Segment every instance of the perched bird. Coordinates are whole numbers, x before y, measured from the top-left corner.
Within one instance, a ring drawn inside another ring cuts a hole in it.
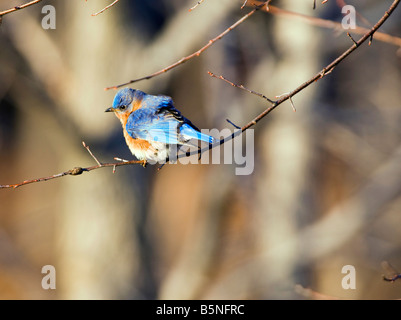
[[[167,96],[147,94],[139,90],[128,88],[119,90],[114,98],[112,106],[105,110],[107,112],[113,112],[121,122],[125,139],[128,146],[132,154],[140,160],[163,163],[167,162],[176,156],[178,151],[183,145],[192,146],[191,140],[203,141],[210,144],[214,142],[214,138],[206,134],[201,133],[199,129],[195,126],[176,109],[173,104],[173,100]]]

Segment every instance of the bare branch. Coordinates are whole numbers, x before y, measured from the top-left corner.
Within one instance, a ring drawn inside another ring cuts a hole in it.
[[[330,29],[337,30],[342,32],[346,32],[342,27],[341,23],[336,22],[331,20],[323,19],[305,15],[279,8],[275,6],[270,5],[268,10],[262,7],[261,10],[279,16],[287,17],[291,18],[295,18],[309,24],[320,27]],[[384,33],[379,31],[375,33],[375,39],[379,41],[389,43],[401,47],[401,38]],[[355,34],[363,35],[367,33],[371,29],[357,26],[351,31]],[[251,1],[246,5],[253,5],[263,3],[260,1]]]
[[[220,79],[228,83],[233,86],[246,91],[250,93],[258,96],[266,100],[271,103],[273,103],[275,102],[271,100],[264,95],[262,94],[246,88],[242,85],[238,85],[228,80],[221,75],[220,76],[216,76],[216,75],[209,71],[208,70],[208,74],[213,77],[216,78]]]
[[[43,0],[35,0],[30,2],[29,2],[25,4],[18,6],[16,6],[7,10],[1,11],[0,13],[0,17],[2,17],[2,16],[15,11],[26,8],[27,7],[35,4]]]
[[[355,41],[349,32],[347,32],[347,36],[351,39],[354,44],[357,45],[356,41]]]
[[[193,58],[198,56],[211,46],[217,41],[222,38],[252,15],[260,8],[266,3],[264,3],[255,8],[232,25],[223,32],[211,40],[205,45],[197,51],[188,56],[182,58],[176,62],[169,66],[150,75],[141,78],[135,79],[125,83],[105,88],[105,90],[113,89],[117,89],[123,86],[125,86],[139,81],[151,79],[152,78],[168,71],[184,63]]]
[[[313,10],[317,9],[316,8],[316,0],[313,0]],[[323,0],[322,3],[323,4],[324,4],[329,0]]]
[[[366,40],[371,38],[389,17],[398,5],[401,0],[394,0],[390,7],[373,27],[351,47],[325,67],[318,73],[310,79],[289,93],[283,95],[277,100],[272,103],[271,106],[250,121],[239,130],[235,132],[231,135],[219,141],[214,144],[196,151],[189,153],[189,155],[192,155],[204,152],[228,141],[232,139],[253,126],[286,100],[289,100],[298,93],[306,88],[313,83],[321,79],[330,73],[339,64],[354,51],[362,45]],[[216,76],[217,78],[231,84],[231,82]],[[256,94],[259,96],[264,96],[261,94]],[[239,87],[238,85],[233,85]]]
[[[193,10],[205,0],[199,0],[195,5],[188,10],[189,12]]]
[[[91,15],[92,16],[96,16],[108,9],[117,3],[119,0],[115,0],[114,2],[104,8],[98,12]]]
[[[97,163],[100,167],[101,165],[101,164],[98,159],[94,156],[89,147],[89,145],[88,147],[84,141],[82,141],[83,146],[85,147],[88,152]]]
[[[242,128],[238,126],[231,121],[232,120],[227,119],[225,120],[237,129],[241,129]]]
[[[289,98],[293,111],[296,112],[296,109],[291,97],[289,97]]]
[[[87,167],[74,167],[74,168],[64,172],[50,176],[29,180],[24,180],[23,182],[15,184],[0,185],[0,189],[5,188],[13,188],[15,189],[22,186],[33,183],[46,181],[65,176],[70,175],[74,176],[82,174],[84,172],[89,172],[93,170],[105,167],[113,167],[113,173],[115,172],[115,168],[119,166],[135,164],[140,164],[145,167],[147,161],[137,160],[130,160],[132,161],[123,160],[119,162],[111,163],[100,163],[90,150],[88,146],[83,141],[83,145],[90,155],[94,158],[98,165]]]

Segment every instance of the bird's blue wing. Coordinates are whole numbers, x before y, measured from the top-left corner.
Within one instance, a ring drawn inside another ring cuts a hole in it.
[[[186,123],[184,123],[180,128],[180,134],[189,140],[190,139],[194,139],[204,141],[210,144],[214,143],[215,141],[215,139],[213,137],[206,134],[202,133],[199,131],[194,129],[193,127]]]
[[[158,96],[154,98],[158,99],[157,112],[159,113],[163,113],[165,117],[171,120],[174,119],[179,122],[179,131],[178,138],[182,143],[191,139],[200,140],[210,143],[214,143],[214,138],[206,134],[201,133],[199,129],[188,119],[183,116],[173,105],[173,102],[171,98],[167,96]]]
[[[210,143],[214,143],[214,138],[208,135],[204,134],[197,128],[174,107],[172,99],[166,96],[157,96],[147,95],[142,101],[142,107],[131,113],[128,119],[126,127],[127,132],[133,137],[151,141],[157,141],[169,144],[183,144],[192,139],[201,140]]]
[[[149,141],[155,141],[170,144],[179,144],[178,130],[177,129],[180,123],[177,119],[165,115],[161,113],[157,113],[157,110],[153,108],[141,108],[131,113],[126,124],[126,129],[132,138],[137,138]]]

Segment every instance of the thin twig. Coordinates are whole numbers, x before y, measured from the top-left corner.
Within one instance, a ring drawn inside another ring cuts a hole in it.
[[[7,10],[1,11],[0,13],[0,17],[2,17],[2,16],[15,11],[26,8],[27,7],[35,4],[43,0],[35,0],[30,2],[29,2],[25,4],[18,6],[16,6]]]
[[[199,0],[195,5],[188,10],[189,12],[193,10],[203,2],[205,0]]]
[[[98,12],[91,15],[92,16],[96,16],[108,9],[117,3],[119,0],[115,0],[114,2],[104,8]]]
[[[291,97],[290,95],[289,100],[290,101],[293,111],[296,112],[296,109]]]
[[[187,56],[182,58],[176,62],[169,66],[150,75],[136,79],[130,81],[125,83],[110,87],[106,87],[105,90],[113,89],[117,89],[124,86],[140,81],[150,79],[161,74],[166,72],[184,63],[193,58],[198,56],[207,49],[214,44],[214,43],[222,38],[256,12],[262,5],[261,5],[249,12],[219,35],[212,39],[205,45],[197,51]]]
[[[296,109],[291,97],[290,96],[289,100],[291,104],[293,111],[296,112]],[[278,95],[275,96],[276,99],[284,96],[288,94],[288,93],[289,92]],[[327,72],[326,75],[328,74]]]
[[[346,30],[342,27],[341,23],[330,20],[318,18],[311,16],[309,16],[279,8],[275,6],[270,5],[268,10],[262,7],[261,10],[279,16],[288,17],[292,19],[298,19],[306,23],[316,26],[329,29],[337,30],[341,32],[346,32]],[[377,31],[374,36],[376,40],[392,44],[401,47],[401,38],[396,36],[389,35],[389,34]],[[355,34],[363,35],[370,31],[371,29],[358,26],[351,31]],[[247,3],[248,6],[263,3],[260,1],[252,1]]]
[[[314,0],[313,3],[313,10],[317,9],[316,8],[316,0]],[[323,4],[324,4],[329,0],[323,0],[322,3]]]
[[[349,32],[347,32],[347,36],[352,40],[355,45],[357,45],[356,41],[355,41]]]
[[[103,166],[102,165],[99,161],[93,154],[90,149],[89,146],[88,147],[84,141],[82,141],[82,143],[85,148],[92,157],[97,163],[99,166]]]
[[[87,167],[74,167],[74,168],[61,173],[46,177],[39,178],[30,180],[24,180],[23,182],[15,184],[0,185],[0,189],[3,188],[13,188],[15,189],[22,186],[33,183],[46,181],[62,177],[68,175],[76,176],[81,174],[84,172],[90,172],[90,171],[105,167],[113,167],[113,173],[115,172],[115,168],[119,166],[135,164],[140,164],[145,167],[147,161],[139,160],[130,160],[132,161],[122,160],[121,162],[111,163],[100,163],[90,150],[88,146],[83,142],[85,148],[96,161],[98,165]]]
[[[241,129],[242,128],[238,126],[231,121],[232,120],[227,119],[225,120],[237,129]]]
[[[241,89],[250,93],[258,96],[266,100],[271,103],[273,103],[275,102],[271,100],[264,95],[262,94],[246,88],[242,85],[238,85],[228,80],[221,75],[219,76],[217,76],[213,73],[209,71],[208,70],[208,74],[213,77],[216,78],[220,79],[224,81],[237,88]]]

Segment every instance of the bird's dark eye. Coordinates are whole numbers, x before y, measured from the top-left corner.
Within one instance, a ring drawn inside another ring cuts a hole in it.
[[[122,105],[118,108],[121,110],[124,110],[128,107],[126,105]]]

